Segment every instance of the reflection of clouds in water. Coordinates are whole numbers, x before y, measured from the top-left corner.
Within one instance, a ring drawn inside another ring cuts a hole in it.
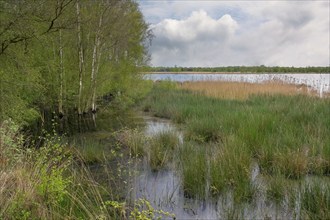
[[[147,169],[145,169],[135,178],[134,182],[132,194],[133,199],[144,198],[148,200],[154,208],[169,212],[175,214],[177,219],[218,219],[216,203],[202,201],[189,199],[185,198],[182,190],[180,177],[170,170],[165,170],[157,172],[152,172]]]
[[[163,132],[174,131],[174,127],[168,122],[152,121],[148,121],[147,123],[146,130],[145,132],[147,136],[152,136]]]
[[[133,199],[144,198],[148,200],[154,208],[163,210],[171,213],[175,213],[177,219],[216,219],[219,217],[217,213],[217,204],[210,201],[202,201],[185,198],[184,195],[181,184],[181,178],[177,173],[171,170],[164,170],[157,172],[153,172],[147,167],[141,165],[139,173],[135,178],[133,182],[132,191],[131,195]],[[158,119],[151,117],[145,117],[146,123],[145,134],[150,137],[165,132],[176,132],[181,143],[183,143],[183,134],[168,120],[162,119]]]
[[[163,170],[156,172],[152,172],[147,164],[136,164],[134,169],[137,171],[132,180],[130,191],[130,198],[134,200],[141,198],[147,199],[155,209],[161,210],[175,214],[177,219],[227,219],[229,214],[233,211],[241,213],[242,217],[251,219],[269,217],[284,218],[282,219],[292,218],[292,213],[285,208],[276,206],[276,204],[266,200],[264,192],[260,191],[264,186],[262,181],[259,178],[259,168],[257,164],[252,168],[251,179],[251,183],[255,185],[259,190],[259,193],[254,202],[246,205],[236,210],[233,200],[233,196],[230,190],[216,200],[205,199],[207,200],[190,199],[185,197],[183,191],[181,178],[179,173],[171,169]],[[183,134],[168,120],[158,119],[151,117],[144,117],[147,126],[145,132],[147,136],[151,137],[162,132],[177,132],[182,144],[183,142]]]
[[[242,217],[250,219],[258,218],[263,218],[266,216],[287,219],[292,218],[292,213],[284,208],[277,206],[273,203],[266,200],[265,194],[259,193],[254,202],[238,208],[234,205],[233,196],[230,190],[216,200],[205,199],[207,200],[190,199],[185,197],[183,192],[181,180],[180,176],[171,170],[164,170],[157,172],[152,172],[145,167],[140,167],[139,175],[134,178],[131,194],[131,198],[135,200],[139,198],[143,198],[149,201],[154,208],[169,212],[175,214],[177,219],[227,219],[229,211],[234,211],[242,214]],[[263,184],[257,181],[258,178],[259,170],[254,170],[256,176],[252,177],[257,184]],[[259,188],[264,186],[255,186]]]
[[[178,136],[179,140],[182,145],[183,141],[183,136],[182,132],[178,131],[178,129],[168,120],[156,119],[156,120],[149,118],[145,118],[146,120],[146,127],[145,132],[146,136],[152,137],[153,136],[162,133],[171,132],[175,132]]]
[[[167,80],[180,82],[193,81],[227,81],[238,82],[259,83],[263,83],[269,81],[279,80],[287,83],[298,84],[304,84],[316,90],[321,93],[324,92],[330,92],[330,73],[324,74],[326,73],[322,74],[145,74],[144,78],[156,81],[157,80]]]

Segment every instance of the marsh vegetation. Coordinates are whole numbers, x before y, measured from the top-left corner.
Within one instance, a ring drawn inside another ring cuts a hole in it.
[[[44,136],[42,149],[24,148],[23,138],[14,123],[8,122],[1,124],[1,179],[3,183],[0,193],[2,198],[8,198],[1,201],[1,214],[4,219],[15,213],[16,218],[29,218],[33,216],[56,219],[65,216],[85,218],[114,218],[119,219],[147,217],[183,218],[304,218],[316,219],[329,218],[330,190],[329,178],[330,170],[330,126],[330,98],[320,98],[312,93],[277,93],[277,86],[253,85],[227,83],[185,83],[159,82],[154,84],[147,96],[135,107],[135,111],[142,110],[139,114],[115,108],[108,112],[99,112],[98,131],[77,134],[64,138],[53,134]],[[284,91],[294,91],[295,85],[280,85]],[[252,91],[249,96],[239,96],[247,90]]]
[[[292,218],[329,219],[330,189],[330,108],[328,67],[287,68],[283,67],[246,67],[192,68],[188,71],[229,71],[229,75],[215,75],[232,82],[186,82],[192,75],[176,75],[181,83],[155,82],[146,79],[140,72],[163,70],[148,67],[148,48],[152,35],[137,2],[133,0],[114,0],[100,1],[78,0],[44,0],[24,1],[0,0],[0,64],[0,219],[115,219],[196,218]],[[278,72],[317,72],[321,74],[301,74],[307,79],[298,79]],[[258,72],[250,75],[231,73],[238,72]],[[186,68],[170,69],[175,72],[186,71]],[[277,74],[258,74],[266,71]],[[207,72],[201,77],[208,77]],[[277,81],[284,79],[285,83]]]
[[[275,213],[264,213],[254,216],[258,218],[280,216],[284,217],[315,218],[329,218],[330,199],[329,195],[330,147],[330,100],[326,98],[319,98],[310,94],[292,94],[292,85],[271,86],[261,85],[248,85],[242,84],[240,88],[231,86],[220,88],[227,83],[191,83],[181,85],[168,82],[159,82],[142,104],[142,109],[155,116],[169,119],[182,129],[184,140],[182,144],[167,146],[167,151],[177,156],[172,158],[173,168],[181,178],[180,183],[184,196],[188,198],[216,201],[229,195],[236,207],[231,214],[240,213],[241,217],[250,217],[254,215],[244,213],[244,204],[254,204],[262,198],[279,208]],[[251,91],[250,96],[237,96],[247,88]],[[158,160],[158,155],[148,154],[148,160]],[[215,95],[218,88],[222,96]],[[155,148],[161,153],[164,149]],[[209,84],[219,84],[213,87]],[[159,143],[165,143],[159,139]]]

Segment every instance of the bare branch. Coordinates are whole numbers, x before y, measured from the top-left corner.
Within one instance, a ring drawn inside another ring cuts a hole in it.
[[[55,9],[55,16],[52,20],[51,18],[50,24],[48,28],[45,32],[42,33],[42,35],[50,32],[53,28],[55,23],[62,14],[65,9],[70,3],[76,1],[74,0],[62,0],[60,3],[58,0],[57,5],[57,7]]]

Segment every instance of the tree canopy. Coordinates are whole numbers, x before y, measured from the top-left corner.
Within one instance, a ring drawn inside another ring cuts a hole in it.
[[[150,31],[136,2],[132,0],[102,0],[98,1],[82,0],[0,0],[0,59],[1,67],[0,72],[1,82],[0,86],[1,100],[0,122],[6,119],[11,118],[24,125],[38,118],[42,120],[44,111],[56,112],[61,118],[69,111],[73,110],[78,114],[97,110],[98,98],[110,94],[114,96],[119,94],[127,100],[134,99],[138,94],[136,90],[136,82],[139,78],[139,68],[144,67],[148,60],[147,48],[151,35]]]

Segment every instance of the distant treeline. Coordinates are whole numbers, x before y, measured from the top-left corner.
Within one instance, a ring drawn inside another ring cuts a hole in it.
[[[280,66],[270,67],[262,65],[260,66],[238,66],[216,67],[152,67],[148,68],[147,72],[231,72],[254,73],[260,73],[264,72],[271,73],[330,73],[330,66],[322,67],[278,67]]]

